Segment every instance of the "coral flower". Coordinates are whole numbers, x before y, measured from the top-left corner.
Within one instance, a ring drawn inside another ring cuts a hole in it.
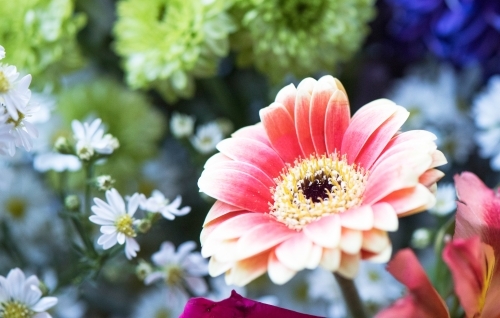
[[[391,243],[386,232],[398,229],[398,217],[425,210],[434,204],[435,198],[431,190],[443,173],[433,168],[447,162],[442,153],[436,148],[434,135],[425,131],[398,132],[410,113],[385,98],[364,105],[351,119],[348,99],[342,84],[329,75],[317,80],[306,78],[296,88],[291,84],[279,92],[274,103],[260,111],[261,123],[241,129],[216,146],[220,152],[209,159],[198,183],[201,191],[218,200],[207,215],[201,237],[203,257],[210,257],[209,272],[213,277],[225,273],[227,284],[244,285],[267,271],[273,283],[283,284],[293,277],[296,272],[321,266],[349,278],[355,277],[360,259],[385,262],[391,255]]]

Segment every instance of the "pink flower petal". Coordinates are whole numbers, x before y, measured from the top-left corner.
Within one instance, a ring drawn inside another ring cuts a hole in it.
[[[202,245],[203,245],[210,234],[221,224],[230,219],[239,215],[253,213],[248,211],[241,210],[239,211],[233,211],[223,215],[215,219],[208,223],[204,224],[203,228],[200,234],[200,241]],[[215,201],[217,202],[215,203],[219,202],[221,201]]]
[[[281,263],[276,256],[274,251],[269,254],[268,269],[268,274],[272,282],[276,284],[281,285],[289,281],[296,273],[296,271],[292,270]]]
[[[306,225],[303,229],[304,234],[313,242],[318,245],[329,248],[333,248],[338,246],[340,239],[340,233],[341,228],[340,219],[339,215],[336,214],[323,217],[318,220]]]
[[[216,277],[226,272],[232,267],[233,263],[231,262],[219,262],[216,258],[212,256],[209,261],[208,266],[208,272],[212,277]]]
[[[358,253],[353,255],[342,252],[341,257],[341,259],[339,267],[337,271],[338,273],[346,278],[353,279],[356,275],[359,269],[360,259],[360,254]]]
[[[218,218],[223,216],[229,213],[241,211],[243,211],[241,208],[231,205],[219,200],[217,200],[207,214],[207,215],[204,222],[204,226]]]
[[[357,111],[352,118],[343,138],[341,153],[346,155],[349,163],[353,163],[372,134],[391,116],[397,111],[396,105],[391,101],[384,99],[379,99],[364,106]]]
[[[238,239],[236,238],[232,239],[227,239],[218,241],[216,245],[207,244],[203,247],[202,252],[202,257],[208,257],[204,254],[210,252],[210,256],[214,257],[220,262],[227,263],[229,262],[234,263],[237,259],[238,245],[237,247]],[[214,247],[211,249],[212,245]]]
[[[397,214],[390,204],[383,202],[373,205],[372,207],[374,219],[374,228],[387,231],[395,231],[398,229],[399,221]]]
[[[231,285],[242,286],[246,285],[251,281],[265,273],[267,270],[268,261],[269,257],[269,251],[262,253],[257,255],[235,263],[231,269],[226,273],[226,283]]]
[[[382,230],[372,229],[368,231],[363,231],[362,235],[363,239],[362,245],[362,249],[374,253],[379,253],[383,251],[386,247],[390,245],[390,241],[387,232]]]
[[[358,230],[353,230],[346,228],[342,228],[342,234],[340,244],[340,248],[343,252],[351,254],[355,254],[359,252],[362,246],[363,238],[362,232]]]
[[[368,230],[372,228],[374,223],[373,211],[369,205],[362,205],[362,206],[348,210],[340,214],[341,224],[344,227],[357,230]]]
[[[408,111],[402,107],[398,106],[397,105],[396,112],[392,115],[375,130],[368,139],[355,160],[355,162],[366,169],[369,169],[377,159],[389,142],[407,119],[409,115]]]
[[[399,281],[409,289],[411,300],[404,300],[385,310],[376,317],[381,318],[396,317],[390,312],[406,312],[408,316],[399,316],[402,317],[416,318],[425,317],[431,318],[440,317],[449,317],[448,311],[444,302],[432,285],[415,255],[410,249],[403,249],[397,253],[387,267],[388,271]],[[401,308],[407,308],[406,311],[402,311]]]
[[[295,235],[296,235],[296,232],[290,229],[283,224],[274,220],[272,220],[254,227],[243,234],[239,240],[236,255],[237,259],[244,259],[269,249],[277,245]]]
[[[329,100],[325,115],[325,142],[327,150],[327,153],[340,153],[343,138],[350,121],[350,111],[349,102],[346,94],[339,90],[333,93]]]
[[[323,248],[322,259],[321,257],[320,265],[325,269],[332,272],[336,271],[340,265],[341,253],[340,249],[338,248],[332,248],[334,249],[327,248]]]
[[[309,122],[311,98],[311,92],[306,88],[301,88],[300,85],[298,86],[295,107],[295,113],[294,117],[296,133],[297,133],[298,141],[302,151],[303,157],[307,158],[316,151],[313,144]]]
[[[294,122],[283,105],[275,104],[271,104],[271,105],[260,110],[260,116],[269,140],[273,147],[278,153],[285,163],[293,164],[296,159],[302,154],[301,148],[300,148],[295,130],[295,126]]]
[[[212,197],[243,209],[252,211],[265,212],[269,210],[268,202],[272,201],[270,189],[264,184],[252,175],[237,170],[223,169],[217,169],[217,171],[211,170],[205,170],[200,177],[198,181],[198,185],[201,191]]]
[[[306,267],[308,269],[315,269],[319,265],[322,258],[323,250],[324,249],[320,246],[315,244],[313,244],[310,254],[307,260]]]
[[[273,148],[258,141],[245,138],[230,138],[222,141],[217,145],[217,149],[232,159],[237,161],[241,161],[258,167],[270,177],[273,178],[279,176],[285,165],[279,156]]]
[[[263,184],[269,189],[276,185],[273,179],[269,175],[264,172],[257,166],[247,163],[240,161],[235,161],[231,160],[231,161],[221,163],[211,166],[211,172],[215,174],[219,173],[221,174],[228,173],[225,171],[231,170],[235,170],[249,175],[260,181]]]
[[[322,154],[326,153],[325,136],[325,116],[330,98],[334,92],[338,90],[332,76],[325,76],[320,79],[315,86],[312,93],[309,118],[310,133],[316,154]]]
[[[268,146],[272,146],[267,135],[265,131],[264,127],[262,123],[257,123],[257,124],[250,126],[244,127],[236,131],[232,134],[232,137],[237,138],[247,138],[255,140],[265,144]]]
[[[294,85],[293,84],[289,84],[280,90],[277,95],[275,99],[275,102],[283,105],[288,112],[292,118],[293,121],[294,119],[294,112],[296,95],[296,91],[297,91]]]
[[[301,232],[295,232],[293,236],[290,237],[285,241],[278,246],[275,250],[276,256],[278,257],[279,261],[289,268],[293,270],[299,271],[304,269],[308,261],[308,258],[311,252],[313,243]]]
[[[418,184],[417,186],[410,188],[399,190],[392,193],[379,201],[389,203],[394,209],[399,217],[406,216],[428,209],[434,206],[436,200],[434,196],[424,185]]]
[[[386,263],[390,260],[392,253],[392,246],[389,241],[389,245],[386,246],[381,252],[377,253],[373,253],[365,250],[361,250],[361,257],[363,260],[367,260],[376,263]]]
[[[221,153],[216,153],[207,160],[204,166],[204,169],[210,168],[227,162],[233,161],[232,159],[225,155]]]
[[[438,181],[444,176],[444,173],[436,169],[429,169],[423,174],[419,177],[419,183],[420,183],[429,188],[430,187]]]

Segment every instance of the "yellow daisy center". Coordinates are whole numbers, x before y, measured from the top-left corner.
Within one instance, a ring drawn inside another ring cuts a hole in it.
[[[10,83],[5,75],[1,70],[0,73],[0,93],[6,93],[10,88]]]
[[[354,164],[348,164],[345,157],[340,158],[336,153],[319,157],[313,155],[306,159],[296,161],[294,165],[285,168],[280,177],[275,179],[277,186],[272,190],[274,201],[272,205],[270,214],[275,216],[277,220],[285,224],[291,229],[300,230],[306,225],[325,216],[342,212],[361,205],[367,177],[367,172]]]
[[[26,200],[22,198],[18,197],[11,197],[6,201],[5,206],[6,210],[15,220],[24,219],[27,209],[28,208]]]
[[[8,301],[2,305],[2,309],[1,313],[3,318],[27,318],[32,317],[34,313],[24,304],[20,303],[16,301]]]
[[[124,234],[128,237],[133,237],[137,236],[133,228],[133,220],[128,214],[124,214],[126,215],[121,216],[116,220],[115,225],[117,229],[118,232],[120,232]]]
[[[18,111],[18,120],[15,120],[11,117],[10,116],[7,120],[7,123],[11,123],[14,124],[15,127],[19,127],[22,123],[23,119],[24,121],[25,116],[24,114]]]
[[[184,274],[183,268],[176,264],[172,264],[174,265],[167,266],[164,268],[165,274],[166,272],[166,277],[165,281],[168,286],[177,286],[181,285],[183,280]]]

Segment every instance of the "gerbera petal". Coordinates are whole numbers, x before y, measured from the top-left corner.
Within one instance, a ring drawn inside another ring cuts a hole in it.
[[[448,163],[446,158],[442,152],[438,150],[435,150],[432,155],[432,163],[429,168],[432,168],[444,165]]]
[[[425,210],[432,207],[435,203],[435,196],[424,186],[420,184],[412,188],[402,189],[394,192],[379,201],[389,203],[394,209],[399,217],[410,215],[410,214]]]
[[[293,270],[284,265],[278,259],[274,252],[269,252],[268,269],[268,274],[272,282],[276,284],[281,285],[289,281],[297,272]]]
[[[273,147],[278,153],[285,163],[289,163],[292,164],[302,153],[295,130],[295,125],[293,120],[283,105],[272,104],[271,105],[260,110],[260,116],[269,140]]]
[[[309,255],[311,251],[313,243],[305,236],[303,232],[295,232],[293,236],[290,237],[285,241],[278,246],[275,250],[276,255],[281,263],[293,270],[299,271],[304,269],[307,263]]]
[[[337,247],[339,243],[340,239],[341,227],[340,217],[336,214],[323,217],[320,219],[305,226],[303,229],[304,234],[313,242],[323,247],[330,248]]]
[[[357,230],[368,230],[372,228],[374,222],[373,211],[369,205],[364,205],[357,208],[353,208],[344,212],[339,214],[340,215],[341,225],[344,227]]]
[[[319,79],[312,92],[311,103],[309,113],[309,119],[310,133],[316,154],[321,154],[326,153],[325,134],[325,116],[329,100],[333,93],[337,91],[333,77],[329,76],[326,76]]]
[[[263,184],[269,189],[275,186],[274,180],[267,174],[261,170],[259,166],[254,165],[243,162],[230,160],[230,161],[214,165],[210,168],[213,173],[219,173],[223,174],[226,170],[236,170],[243,173],[250,175],[261,182]]]
[[[265,252],[255,256],[235,263],[226,275],[226,283],[229,285],[243,286],[247,284],[251,281],[265,273],[267,269],[268,262],[269,256],[269,252]]]
[[[323,249],[320,245],[313,244],[310,254],[307,260],[306,267],[308,269],[315,269],[319,265],[322,258]]]
[[[278,103],[282,104],[288,112],[292,118],[293,121],[294,117],[294,109],[295,105],[296,93],[297,90],[293,84],[289,84],[280,90],[277,94],[276,99],[275,97],[275,102]]]
[[[401,127],[407,119],[409,115],[408,111],[402,107],[397,106],[396,112],[389,117],[383,124],[374,131],[368,139],[355,160],[356,163],[365,168],[369,169],[377,159],[391,139]]]
[[[296,235],[296,232],[290,229],[280,222],[275,221],[262,224],[255,227],[243,234],[238,241],[237,252],[237,259],[243,259],[257,254],[275,246],[284,241],[289,241],[292,236]]]
[[[237,259],[238,246],[237,248],[238,239],[228,239],[226,240],[218,241],[215,249],[212,255],[216,258],[221,262],[230,262],[234,263]],[[203,251],[209,251],[209,245]]]
[[[297,89],[296,99],[295,104],[295,113],[294,117],[295,127],[299,144],[304,158],[308,157],[315,151],[311,136],[310,123],[309,118],[310,114],[311,100],[311,87],[308,87],[308,85],[302,85],[303,81],[299,85]]]
[[[373,214],[374,218],[374,228],[387,231],[394,231],[398,230],[399,220],[396,212],[390,204],[383,202],[372,205]]]
[[[253,165],[259,168],[269,176],[273,178],[277,177],[286,165],[284,163],[274,149],[258,141],[246,138],[234,138],[230,139],[226,139],[222,141],[217,145],[217,149],[230,158],[234,160],[245,162]]]
[[[262,123],[257,123],[257,124],[250,126],[244,127],[236,131],[232,134],[233,137],[238,138],[247,138],[255,140],[263,143],[269,146],[271,146],[271,144]]]
[[[358,230],[354,230],[346,228],[342,228],[340,247],[341,250],[346,253],[353,254],[359,253],[360,250],[362,246],[363,238],[362,232]]]
[[[430,169],[425,172],[419,177],[419,183],[423,184],[424,186],[429,187],[431,186],[441,179],[444,175],[444,173],[436,169]]]
[[[219,200],[218,199],[209,211],[206,217],[204,222],[204,226],[216,219],[225,215],[229,213],[235,212],[242,211],[242,209],[238,207],[231,205]]]
[[[242,210],[243,211],[235,211],[231,213],[226,214],[214,220],[207,224],[205,224],[200,234],[200,241],[203,247],[204,243],[205,245],[206,240],[217,227],[221,224],[230,219],[239,215],[251,213],[251,212],[246,211]]]
[[[396,112],[397,106],[391,101],[384,99],[379,99],[368,104],[359,109],[352,118],[343,138],[342,144],[341,153],[346,155],[347,159],[350,164],[354,163],[355,160],[365,144],[373,133],[391,116]]]
[[[373,253],[365,250],[361,250],[361,256],[363,260],[368,260],[375,263],[386,263],[390,260],[392,253],[392,244],[388,244],[382,251],[378,253]]]
[[[323,248],[322,257],[320,263],[321,266],[325,269],[332,272],[336,271],[340,265],[341,252],[339,248],[332,248],[334,249],[327,248]]]
[[[346,130],[349,125],[350,119],[350,111],[349,102],[347,96],[344,92],[337,90],[332,95],[329,100],[325,114],[324,124],[325,126],[325,143],[327,150],[330,154],[335,152],[340,153],[343,139]]]
[[[223,164],[223,163],[232,161],[234,160],[225,155],[221,153],[217,153],[213,155],[205,162],[204,169],[207,169],[217,165]]]
[[[351,279],[353,279],[356,275],[359,269],[360,259],[360,254],[358,253],[353,255],[342,252],[340,262],[339,268],[337,270],[338,273],[346,278]]]
[[[376,229],[370,229],[372,230],[362,232],[362,249],[374,253],[378,253],[382,251],[389,245],[390,245],[390,241],[387,232],[382,230]]]
[[[208,271],[211,276],[214,277],[218,276],[226,272],[233,266],[233,262],[220,262],[215,258],[217,257],[212,256],[209,261],[208,267]]]
[[[230,204],[250,211],[267,212],[269,208],[268,204],[271,200],[271,193],[269,188],[253,176],[238,170],[222,169],[217,169],[217,171],[209,170],[205,170],[199,178],[198,183],[200,190],[210,196]]]

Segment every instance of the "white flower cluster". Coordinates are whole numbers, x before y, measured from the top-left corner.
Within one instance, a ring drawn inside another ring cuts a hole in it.
[[[128,199],[127,207],[123,198],[116,189],[113,188],[105,192],[107,202],[98,198],[94,198],[95,205],[91,207],[95,215],[89,217],[90,221],[101,226],[100,230],[102,234],[96,242],[105,249],[109,249],[117,244],[121,245],[125,244],[125,254],[128,259],[135,257],[140,249],[139,245],[135,239],[138,228],[142,224],[146,223],[150,226],[152,219],[147,216],[141,220],[134,217],[139,207],[143,210],[149,212],[153,217],[158,213],[162,215],[167,219],[172,220],[177,216],[185,215],[190,212],[191,207],[185,207],[179,210],[181,202],[181,197],[179,196],[171,203],[166,199],[162,193],[157,190],[154,191],[152,197],[148,198],[143,194],[135,193]]]
[[[14,155],[17,147],[23,147],[26,151],[30,151],[33,147],[32,138],[38,138],[38,132],[34,125],[30,122],[30,118],[38,111],[39,106],[30,101],[31,97],[31,92],[29,88],[31,81],[31,75],[27,75],[19,79],[19,73],[16,66],[0,63],[0,155]],[[0,45],[0,60],[5,57],[5,49]]]

